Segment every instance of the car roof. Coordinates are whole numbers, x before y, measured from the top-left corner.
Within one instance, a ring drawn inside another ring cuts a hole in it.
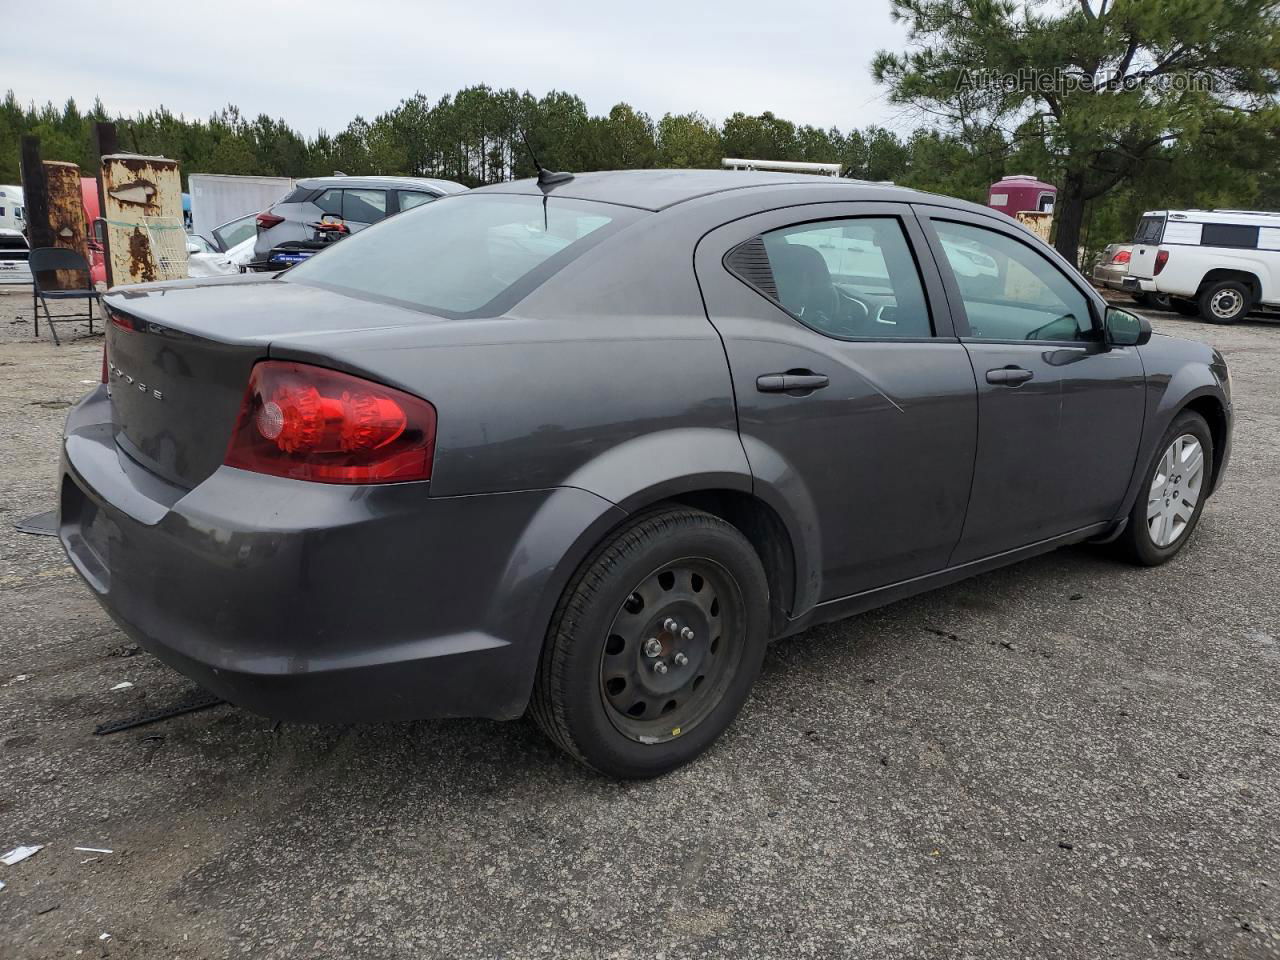
[[[694,199],[730,191],[796,185],[841,192],[840,199],[858,200],[858,193],[875,194],[881,199],[886,191],[901,194],[901,201],[935,202],[942,200],[948,204],[965,205],[963,201],[937,197],[889,184],[807,174],[755,171],[646,169],[575,174],[572,180],[549,186],[546,191],[553,196],[619,204],[657,211]],[[540,195],[544,191],[533,178],[478,187],[473,193],[495,192]]]
[[[373,176],[367,175],[355,176],[335,175],[331,176],[304,178],[296,181],[297,185],[308,189],[326,187],[367,187],[389,189],[429,190],[436,193],[449,194],[464,192],[469,188],[459,183],[443,179],[400,176]]]

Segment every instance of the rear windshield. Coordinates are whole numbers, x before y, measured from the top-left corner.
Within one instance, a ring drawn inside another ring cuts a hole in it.
[[[509,308],[586,250],[644,213],[631,208],[564,198],[487,193],[453,195],[390,218],[337,243],[331,248],[291,269],[284,279],[411,307],[454,318],[495,315]]]
[[[1165,223],[1165,218],[1157,216],[1143,216],[1139,221],[1133,242],[1140,244],[1159,244],[1161,240]]]

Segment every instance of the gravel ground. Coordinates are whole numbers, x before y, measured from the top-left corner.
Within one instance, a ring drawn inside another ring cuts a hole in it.
[[[1280,327],[1255,321],[1221,329],[1159,313],[1156,328],[1219,345],[1233,368],[1238,415],[1231,473],[1181,557],[1160,570],[1124,566],[1089,548],[1066,550],[776,644],[742,717],[707,758],[657,782],[622,785],[588,774],[552,749],[531,724],[460,721],[357,727],[279,725],[225,706],[109,737],[91,736],[95,724],[173,702],[189,683],[128,643],[73,574],[54,539],[16,534],[13,521],[51,506],[63,412],[99,373],[101,338],[78,337],[61,348],[31,339],[29,300],[0,294],[0,407],[6,451],[0,475],[0,848],[44,843],[36,856],[0,871],[0,957],[510,958],[859,957],[1280,957],[1280,555]]]

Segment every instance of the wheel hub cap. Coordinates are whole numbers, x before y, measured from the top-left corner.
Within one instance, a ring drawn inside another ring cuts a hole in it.
[[[1152,543],[1158,547],[1168,547],[1177,541],[1185,532],[1194,514],[1201,495],[1205,467],[1203,446],[1197,438],[1189,434],[1184,434],[1173,441],[1157,465],[1149,491],[1147,518],[1148,530]]]
[[[1239,312],[1241,305],[1241,299],[1235,291],[1225,290],[1219,292],[1212,297],[1210,306],[1214,314],[1219,317],[1228,319],[1233,317]]]

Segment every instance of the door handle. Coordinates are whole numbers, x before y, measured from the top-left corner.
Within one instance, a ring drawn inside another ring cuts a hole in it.
[[[1017,367],[1011,366],[1003,368],[989,370],[986,374],[987,383],[998,385],[1012,386],[1016,387],[1032,379],[1035,375],[1032,371]]]
[[[829,378],[825,375],[817,374],[807,370],[782,373],[777,373],[759,376],[756,381],[758,392],[773,393],[799,391],[811,391],[824,388],[829,385]]]

